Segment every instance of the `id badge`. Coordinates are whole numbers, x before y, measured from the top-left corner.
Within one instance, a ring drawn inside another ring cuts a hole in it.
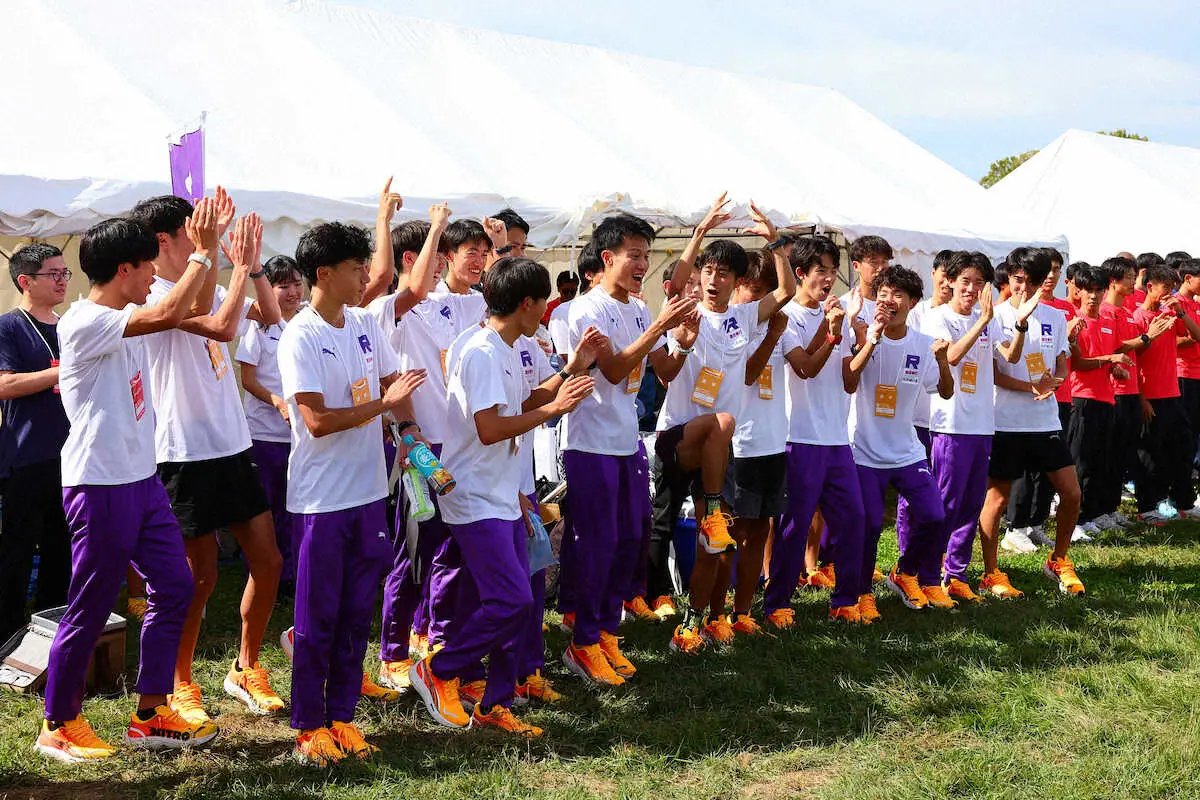
[[[1036,383],[1047,370],[1042,352],[1040,350],[1026,354],[1025,360],[1030,380]]]
[[[960,378],[960,390],[966,393],[972,394],[976,393],[978,366],[976,362],[963,362]]]
[[[448,350],[444,349],[441,350],[439,355],[441,368],[443,376],[444,384],[448,386],[448,377],[447,358]]]
[[[769,400],[773,399],[773,365],[765,365],[762,370],[758,378],[758,397],[763,400]]]
[[[354,406],[362,405],[371,401],[371,393],[367,378],[363,377],[351,385],[352,402]],[[370,423],[374,418],[371,418],[360,423],[357,427],[363,427]]]
[[[894,418],[896,414],[898,391],[896,386],[883,384],[877,384],[875,394],[875,416],[886,418]]]
[[[59,367],[60,363],[59,359],[53,359],[53,357],[50,361],[50,367],[55,368]],[[53,387],[53,391],[56,395],[60,393],[60,386],[56,383]]]
[[[219,344],[215,341],[207,338],[205,342],[213,371],[218,381],[222,379],[227,370],[228,366],[223,352]]]
[[[636,394],[640,389],[644,367],[644,361],[639,363],[628,375],[625,390],[625,394]]]
[[[713,408],[725,375],[717,370],[704,366],[699,373],[691,398],[692,402],[707,408]]]
[[[144,415],[146,409],[144,393],[144,389],[141,370],[140,369],[130,381],[131,393],[135,418],[136,420],[140,421]]]

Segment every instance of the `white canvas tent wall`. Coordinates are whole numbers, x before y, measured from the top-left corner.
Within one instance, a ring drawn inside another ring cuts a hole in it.
[[[669,225],[693,225],[721,189],[743,202],[752,197],[778,221],[838,227],[850,237],[879,232],[919,265],[944,246],[980,249],[997,259],[1015,244],[1036,241],[1063,244],[989,202],[982,188],[832,90],[737,75],[590,48],[480,31],[311,0],[208,0],[202,4],[128,0],[119,6],[83,0],[10,0],[5,9],[6,27],[23,32],[0,47],[0,65],[23,78],[6,86],[6,107],[24,110],[0,128],[0,236],[44,236],[80,232],[99,219],[121,213],[142,197],[167,191],[166,135],[207,110],[208,183],[229,186],[243,207],[264,214],[269,249],[290,252],[303,226],[333,218],[372,223],[375,191],[389,173],[406,199],[405,216],[421,216],[431,200],[448,199],[457,214],[478,216],[510,203],[535,224],[534,241],[542,246],[565,243],[610,208],[630,208]]]
[[[1184,250],[1200,256],[1200,149],[1132,140],[1070,129],[994,186],[989,192],[1002,202],[1068,235],[1071,259],[1099,263],[1123,250],[1134,253]]]

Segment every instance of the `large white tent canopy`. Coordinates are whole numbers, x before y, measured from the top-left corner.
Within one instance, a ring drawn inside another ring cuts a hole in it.
[[[88,0],[8,0],[3,17],[11,35],[0,50],[0,62],[15,79],[4,89],[10,116],[0,130],[0,235],[41,237],[80,232],[99,219],[123,213],[141,198],[169,191],[166,137],[206,111],[207,185],[224,184],[241,204],[265,216],[269,247],[288,252],[304,226],[330,218],[372,223],[377,191],[389,174],[406,199],[405,215],[421,217],[430,202],[448,200],[457,215],[480,216],[512,204],[535,225],[533,240],[542,247],[569,242],[610,208],[629,208],[673,227],[694,224],[722,189],[739,201],[739,220],[751,197],[778,222],[837,228],[851,238],[873,232],[923,259],[945,247],[980,249],[997,259],[1019,243],[1064,244],[1022,216],[993,202],[978,185],[833,90],[721,72],[585,47],[475,30],[312,0],[207,0],[201,3],[124,0],[119,6]]]
[[[1200,149],[1118,138],[1102,134],[1069,130],[995,185],[989,192],[1002,202],[1030,215],[1048,227],[1067,234],[1071,259],[1099,263],[1121,251],[1161,253],[1183,250],[1200,256]]]

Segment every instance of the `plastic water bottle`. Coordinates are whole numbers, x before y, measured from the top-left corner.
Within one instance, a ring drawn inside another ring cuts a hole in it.
[[[409,501],[411,516],[418,522],[424,522],[434,517],[437,511],[431,500],[425,480],[421,473],[415,467],[408,467],[403,472],[401,480],[405,494]]]
[[[405,435],[402,442],[410,448],[408,455],[409,463],[433,486],[434,490],[439,496],[447,494],[457,485],[455,480],[429,448],[423,443],[417,443],[411,435]]]

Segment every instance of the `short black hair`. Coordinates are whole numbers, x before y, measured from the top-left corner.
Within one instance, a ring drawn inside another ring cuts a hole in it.
[[[856,238],[849,246],[849,257],[852,262],[860,262],[873,255],[882,256],[890,260],[895,256],[890,244],[882,237],[871,235]]]
[[[1074,276],[1073,281],[1076,288],[1089,291],[1106,291],[1109,284],[1109,272],[1103,265],[1097,266],[1081,261],[1072,263],[1074,270]]]
[[[19,291],[24,294],[17,278],[21,275],[33,275],[39,272],[45,261],[51,258],[62,256],[62,252],[55,246],[49,244],[34,242],[26,245],[17,250],[9,259],[9,270],[12,281]]]
[[[790,252],[789,265],[795,273],[797,270],[800,274],[807,275],[814,269],[822,264],[822,257],[825,250],[817,240],[818,237],[805,237],[797,241]]]
[[[1026,280],[1035,285],[1040,286],[1046,279],[1052,269],[1051,258],[1047,250],[1050,248],[1026,247],[1018,247],[1011,251],[1006,259],[1007,271],[1010,276],[1018,271],[1025,274]]]
[[[1050,247],[1045,247],[1044,250],[1052,263],[1052,269],[1054,264],[1057,264],[1061,267],[1064,263],[1064,259],[1061,253],[1057,249]]]
[[[815,243],[821,255],[830,255],[833,261],[836,267],[840,259],[840,251],[836,243],[830,237],[823,235],[815,235],[806,238]]]
[[[746,282],[760,282],[771,292],[778,288],[778,278],[774,265],[774,257],[770,251],[763,249],[747,251],[747,272],[741,279]]]
[[[1188,258],[1178,263],[1177,271],[1181,278],[1188,276],[1200,275],[1200,259],[1194,258]]]
[[[404,253],[409,252],[420,254],[432,224],[424,220],[412,220],[401,224],[391,230],[390,238],[395,269],[400,272],[404,272],[403,259]],[[445,239],[440,239],[439,244],[439,251],[443,251]]]
[[[364,262],[369,260],[373,251],[370,233],[361,226],[339,222],[321,223],[306,231],[298,242],[295,259],[299,271],[310,288],[317,282],[317,272],[320,267],[331,267],[348,260]]]
[[[1157,252],[1147,252],[1138,255],[1136,259],[1136,266],[1139,271],[1158,265],[1165,263],[1164,259]]]
[[[131,218],[147,225],[154,234],[162,233],[174,235],[184,224],[193,212],[193,205],[185,199],[172,195],[162,195],[143,200],[136,204],[130,213]]]
[[[939,268],[945,270],[950,263],[957,251],[948,249],[944,249],[937,252],[934,257],[931,269],[931,273],[937,271]]]
[[[661,279],[664,284],[672,280],[676,268],[680,261],[680,259],[672,259],[664,268],[662,272]]]
[[[530,226],[516,211],[511,208],[505,208],[495,214],[492,218],[503,222],[508,230],[515,227],[521,230],[527,235],[530,231]]]
[[[994,267],[993,285],[999,290],[1007,286],[1009,282],[1008,268],[1006,262],[1002,262]]]
[[[984,282],[991,283],[994,278],[994,270],[988,257],[980,252],[955,251],[949,261],[944,268],[944,276],[948,281],[953,282],[964,272],[969,269],[975,269],[979,271]]]
[[[605,250],[615,252],[623,246],[626,237],[646,239],[647,243],[653,243],[655,236],[654,228],[646,221],[631,214],[622,212],[604,218],[596,227],[592,234],[590,242],[595,244],[597,257]]]
[[[491,249],[492,244],[490,238],[480,222],[470,219],[461,219],[450,223],[443,234],[441,241],[446,243],[447,251],[453,251],[465,245],[477,242],[482,243],[487,249]]]
[[[905,292],[912,300],[917,301],[922,299],[924,286],[921,277],[911,269],[898,265],[891,265],[877,273],[871,284],[872,289],[876,292],[885,286]]]
[[[299,276],[300,272],[296,260],[290,256],[281,254],[268,259],[263,266],[269,283],[273,286],[288,282],[294,274]]]
[[[121,264],[129,263],[135,266],[153,260],[158,257],[159,247],[156,234],[147,224],[130,218],[112,218],[98,223],[87,230],[82,238],[79,250],[80,266],[92,285],[105,285],[114,279]]]
[[[603,272],[605,268],[604,264],[599,254],[599,249],[593,240],[585,244],[579,251],[576,263],[576,268],[582,279],[582,284],[589,287],[593,284],[596,275]]]
[[[706,246],[696,260],[696,266],[701,269],[710,264],[720,265],[726,267],[738,278],[744,277],[747,273],[749,265],[746,251],[741,245],[730,239],[717,239]]]
[[[1063,275],[1065,282],[1074,282],[1077,269],[1079,265],[1088,265],[1088,263],[1080,261],[1081,262],[1073,262],[1067,265]]]
[[[1147,285],[1152,282],[1167,284],[1173,286],[1178,283],[1178,276],[1175,270],[1164,263],[1154,265],[1146,269],[1144,280]]]
[[[494,263],[484,276],[483,293],[490,316],[506,317],[514,313],[525,299],[543,300],[548,298],[551,292],[549,272],[545,267],[529,258],[505,256]]]
[[[1191,258],[1190,254],[1185,251],[1171,251],[1165,257],[1165,263],[1172,268],[1177,269],[1181,263]]]
[[[578,284],[580,281],[578,276],[572,270],[563,270],[558,273],[555,282],[555,286],[560,287],[565,283],[574,283]]]
[[[1125,257],[1117,256],[1106,259],[1100,266],[1107,273],[1109,282],[1118,282],[1124,279],[1126,272],[1132,270],[1136,272],[1137,268],[1136,262]]]

